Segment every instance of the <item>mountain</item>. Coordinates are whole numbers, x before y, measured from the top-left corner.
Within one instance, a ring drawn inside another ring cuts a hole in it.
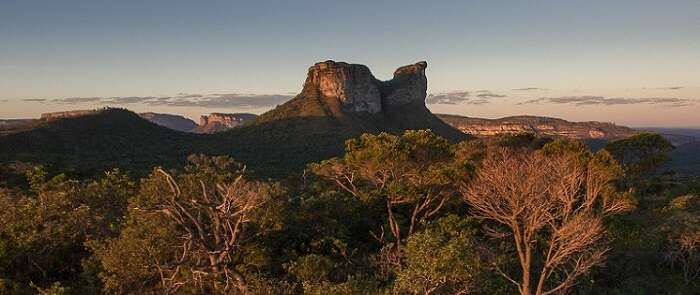
[[[638,128],[638,130],[656,132],[660,134],[670,141],[674,146],[678,147],[686,144],[695,142],[700,141],[700,129],[694,128],[676,128],[654,127],[647,127],[645,128]]]
[[[156,113],[150,112],[140,113],[138,115],[145,119],[158,125],[166,127],[171,129],[180,131],[185,132],[194,132],[199,126],[192,120],[182,116],[169,114]]]
[[[258,125],[281,120],[313,120],[321,122],[331,129],[340,128],[350,133],[365,132],[400,132],[407,129],[430,129],[448,139],[459,140],[469,137],[443,122],[426,108],[425,102],[427,86],[427,79],[425,75],[426,62],[420,62],[398,68],[394,73],[392,80],[382,81],[375,78],[366,66],[341,62],[325,61],[310,67],[301,93],[289,101],[262,115],[253,123]]]
[[[440,114],[439,117],[449,124],[465,133],[477,136],[491,136],[501,134],[509,134],[529,132],[534,133],[539,136],[545,136],[562,137],[585,140],[604,140],[619,139],[633,135],[637,132],[630,128],[609,123],[592,121],[586,122],[572,122],[561,119],[545,117],[531,116],[515,116],[496,119],[486,119]]]
[[[201,116],[199,125],[194,130],[194,132],[207,134],[224,131],[233,128],[241,126],[256,119],[258,115],[247,113],[212,113],[208,115]]]
[[[183,164],[187,155],[194,153],[214,155],[229,155],[246,164],[253,175],[264,177],[283,177],[292,172],[300,172],[308,163],[318,161],[342,154],[345,140],[367,132],[372,133],[383,132],[400,133],[407,129],[429,129],[453,141],[463,140],[469,137],[440,120],[425,107],[427,83],[425,74],[426,62],[401,67],[395,71],[393,79],[379,82],[366,66],[341,62],[325,61],[310,67],[301,93],[291,100],[260,116],[248,124],[213,134],[197,134],[176,131],[153,123],[132,112],[122,109],[107,109],[49,114],[26,130],[0,136],[0,162],[20,161],[47,165],[59,171],[88,176],[112,168],[122,168],[141,174],[148,173],[153,166],[175,167]]]

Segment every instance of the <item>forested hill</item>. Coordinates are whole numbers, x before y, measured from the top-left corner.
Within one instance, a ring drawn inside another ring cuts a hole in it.
[[[121,109],[105,109],[96,112],[79,116],[34,122],[34,128],[0,137],[0,159],[4,162],[20,161],[43,165],[69,173],[88,175],[112,168],[120,168],[143,172],[149,170],[155,165],[169,166],[181,162],[189,154],[202,151],[204,136],[175,131],[152,123],[129,111]]]

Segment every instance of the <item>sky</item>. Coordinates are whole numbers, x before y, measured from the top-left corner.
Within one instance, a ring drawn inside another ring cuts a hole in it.
[[[328,59],[366,64],[378,79],[389,79],[397,67],[425,59],[429,86],[428,107],[435,112],[492,118],[526,114],[558,117],[575,121],[607,121],[633,126],[700,127],[700,0],[575,1],[412,1],[328,1],[199,1],[153,0],[146,1],[0,0],[0,118],[36,117],[45,112],[118,106],[138,111],[154,111],[180,114],[193,118],[212,112],[263,112],[299,93],[309,65]]]

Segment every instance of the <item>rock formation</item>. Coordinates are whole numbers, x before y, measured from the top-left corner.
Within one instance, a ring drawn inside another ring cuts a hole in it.
[[[389,132],[400,133],[409,129],[430,129],[440,135],[451,140],[461,140],[469,137],[439,119],[428,110],[425,104],[427,85],[426,73],[427,63],[423,61],[398,68],[394,73],[393,78],[387,81],[382,81],[376,78],[367,66],[329,60],[315,64],[309,68],[301,93],[291,100],[260,116],[254,124],[271,124],[275,122],[286,125],[297,124],[309,125],[304,131],[314,130],[332,132],[339,138],[349,138],[365,133]]]
[[[374,114],[384,111],[392,106],[400,106],[415,103],[424,104],[427,87],[427,79],[424,72],[428,64],[424,61],[396,69],[393,80],[381,81],[375,78],[367,67],[363,65],[330,61],[320,62],[309,68],[308,75],[301,93],[310,96],[318,96],[326,105],[333,114],[340,115],[344,112],[358,113],[363,112]]]
[[[401,67],[394,72],[393,79],[384,83],[385,94],[385,106],[396,106],[407,105],[417,103],[424,104],[427,91],[427,79],[425,75],[425,70],[427,66],[427,62],[423,61],[415,64]]]
[[[317,63],[309,69],[308,75],[304,85],[303,92],[316,94],[324,99],[327,104],[337,113],[339,106],[343,111],[377,113],[381,111],[381,97],[378,80],[374,78],[369,69],[365,65],[350,64],[342,62],[328,61]]]
[[[246,123],[255,119],[258,115],[246,113],[210,113],[212,114],[201,116],[200,119],[200,124],[194,131],[198,133],[211,133],[223,131],[232,128],[239,127]]]
[[[502,134],[533,133],[542,136],[546,136],[563,137],[577,139],[617,139],[626,137],[637,133],[630,128],[616,125],[612,123],[589,121],[591,122],[570,122],[565,120],[553,118],[530,116],[517,116],[498,119],[486,119],[465,117],[453,115],[437,115],[443,120],[449,124],[467,134],[478,136],[492,136]]]

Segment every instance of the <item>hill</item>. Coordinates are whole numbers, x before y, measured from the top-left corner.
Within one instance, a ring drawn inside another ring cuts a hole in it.
[[[656,132],[660,134],[670,141],[673,145],[677,147],[690,143],[700,141],[700,129],[694,128],[674,128],[652,127],[648,127],[644,128],[638,128],[638,130]]]
[[[20,161],[48,165],[69,173],[88,175],[114,167],[128,168],[143,172],[150,170],[153,165],[171,165],[182,161],[187,154],[201,150],[193,146],[201,139],[196,135],[175,131],[152,123],[129,111],[121,109],[104,109],[87,114],[69,116],[47,120],[37,120],[30,129],[0,137],[0,162]]]
[[[158,125],[169,128],[175,130],[185,132],[192,132],[199,126],[193,121],[185,117],[177,115],[159,113],[147,112],[138,114],[143,118]]]

